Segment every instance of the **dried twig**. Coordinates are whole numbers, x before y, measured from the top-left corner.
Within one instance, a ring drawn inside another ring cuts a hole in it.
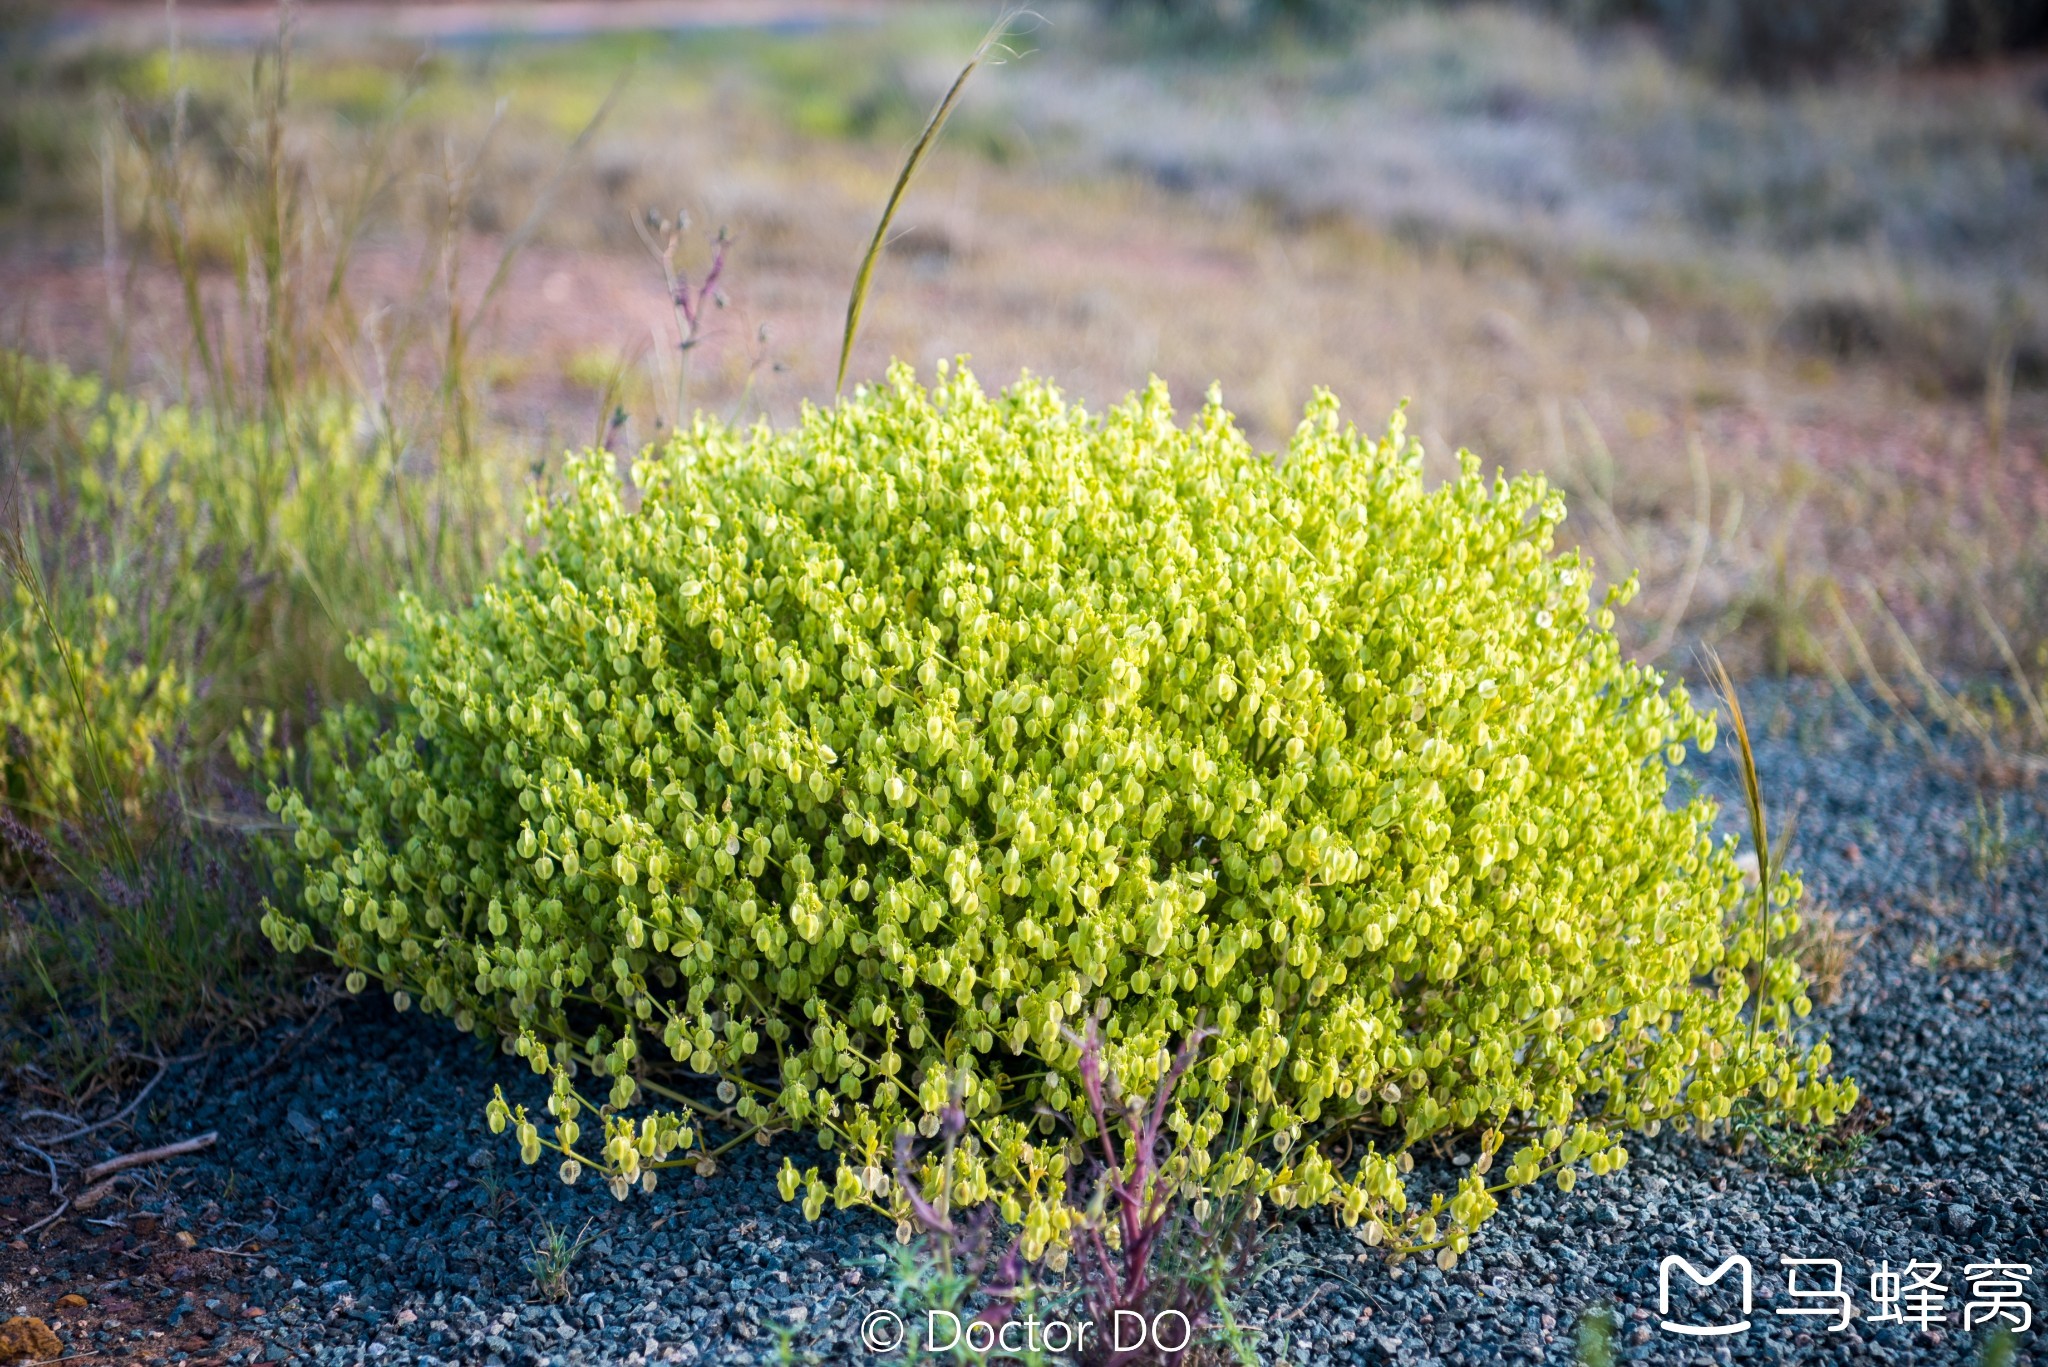
[[[65,1112],[42,1109],[30,1109],[19,1112],[19,1118],[23,1120],[44,1118],[60,1120],[75,1126],[85,1124],[82,1119]]]
[[[330,990],[323,991],[318,1005],[312,1016],[297,1029],[291,1032],[267,1060],[248,1076],[253,1079],[267,1075],[283,1063],[286,1058],[309,1037],[321,1023],[329,1008],[342,999],[340,994],[331,990],[331,983]]]
[[[68,1133],[42,1139],[43,1143],[54,1145],[71,1142],[120,1122],[132,1115],[168,1072],[171,1064],[182,1060],[158,1058],[159,1071],[127,1104],[114,1114],[94,1123],[81,1125]],[[43,1111],[30,1114],[55,1117],[59,1113]]]
[[[122,1179],[117,1175],[89,1187],[75,1198],[73,1204],[76,1209],[83,1211],[97,1207],[104,1199],[116,1189]]]
[[[52,1196],[62,1196],[62,1185],[58,1175],[56,1160],[49,1154],[25,1140],[17,1138],[15,1142],[17,1147],[42,1159],[48,1168]]]
[[[24,1237],[39,1230],[61,1218],[70,1209],[71,1203],[67,1198],[51,1214],[19,1231],[18,1237]]]
[[[209,1132],[170,1144],[113,1158],[87,1169],[84,1174],[85,1181],[92,1182],[123,1170],[201,1151],[213,1145],[218,1140],[217,1132]]]

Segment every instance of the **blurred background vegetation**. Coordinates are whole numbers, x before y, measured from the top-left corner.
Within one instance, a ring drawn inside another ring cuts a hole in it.
[[[1941,61],[1986,60],[2035,50],[2048,43],[2048,8],[2033,0],[1713,0],[1533,0],[1526,8],[1583,30],[1631,24],[1655,35],[1675,56],[1736,80],[1775,82],[1875,67],[1898,67]],[[1405,9],[1421,8],[1426,0],[1100,0],[1103,11],[1125,22],[1135,17],[1185,41],[1266,40],[1278,30],[1313,38],[1347,38],[1365,23]]]
[[[87,1086],[128,1052],[272,1010],[297,990],[256,943],[266,776],[298,764],[309,718],[360,691],[342,644],[389,618],[395,594],[462,595],[520,529],[519,508],[570,445],[631,452],[699,411],[742,422],[829,400],[847,285],[907,146],[993,15],[987,6],[878,0],[764,0],[744,7],[637,0],[615,5],[435,4],[376,13],[337,4],[7,7],[0,32],[0,446],[11,581],[0,653],[0,965],[11,1051]],[[2028,781],[2048,749],[2048,19],[2048,0],[1536,0],[1518,5],[1378,0],[1107,0],[1048,5],[1014,22],[1003,63],[980,73],[896,223],[852,373],[968,352],[991,380],[1031,368],[1099,406],[1159,373],[1189,402],[1214,380],[1257,439],[1283,443],[1313,385],[1330,386],[1365,426],[1403,402],[1441,477],[1461,444],[1506,469],[1542,468],[1571,495],[1570,533],[1608,577],[1641,576],[1620,631],[1638,657],[1684,671],[1708,645],[1748,671],[1814,673],[1911,742],[1936,726],[1968,736],[1988,781]]]

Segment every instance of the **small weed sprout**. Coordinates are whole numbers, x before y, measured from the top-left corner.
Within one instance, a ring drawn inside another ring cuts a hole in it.
[[[487,1155],[481,1171],[475,1180],[485,1199],[485,1217],[494,1221],[500,1219],[506,1211],[514,1205],[517,1199],[510,1184],[498,1170],[494,1159]]]
[[[540,1233],[532,1243],[525,1264],[537,1296],[542,1300],[554,1302],[566,1299],[572,1290],[572,1275],[575,1264],[592,1240],[589,1221],[572,1237],[564,1227],[544,1221]]]
[[[1768,1162],[1778,1169],[1828,1185],[1859,1166],[1871,1142],[1889,1123],[1889,1116],[1876,1111],[1866,1099],[1830,1126],[1792,1124],[1771,1118],[1765,1110],[1750,1100],[1738,1105],[1731,1119],[1734,1148],[1739,1152],[1752,1140],[1756,1141]]]
[[[1977,1360],[1979,1367],[2014,1367],[2018,1360],[2019,1338],[2010,1326],[2000,1323],[1984,1340]]]

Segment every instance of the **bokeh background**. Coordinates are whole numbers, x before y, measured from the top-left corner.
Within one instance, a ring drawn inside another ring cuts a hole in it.
[[[877,266],[848,383],[966,355],[989,387],[1034,371],[1098,410],[1159,375],[1188,411],[1213,384],[1264,449],[1282,448],[1317,385],[1375,431],[1399,411],[1441,481],[1467,448],[1488,468],[1542,471],[1569,495],[1564,535],[1609,582],[1639,581],[1616,626],[1626,650],[1697,685],[1718,653],[1753,700],[1777,855],[1828,880],[1788,946],[1829,1002],[1868,938],[1874,1049],[1912,1134],[1996,1136],[2019,1056],[1987,1048],[1959,1075],[1950,1024],[2027,1017],[1950,975],[2001,975],[2017,961],[2001,888],[2024,885],[2048,749],[2048,0],[1040,0],[1028,13],[942,0],[550,0],[416,4],[0,1],[0,1077],[45,1117],[134,1111],[175,1057],[295,1015],[310,1029],[344,994],[309,961],[275,954],[257,918],[296,894],[268,856],[287,835],[265,794],[313,780],[319,723],[372,700],[347,643],[394,620],[408,595],[441,607],[473,594],[557,479],[565,449],[603,444],[622,465],[681,423],[781,421],[833,397],[849,291],[907,152],[992,23],[1001,30],[902,205]],[[50,1216],[47,1234],[0,1243],[0,1289],[111,1266],[111,1231]],[[233,1326],[135,1289],[126,1310],[197,1351]],[[0,1171],[0,1206],[48,1211],[57,1180],[25,1160]],[[1900,751],[1837,750],[1837,707]],[[210,1253],[159,1243],[151,1273],[175,1283]],[[1933,1139],[1949,1232],[1964,1213],[1946,1140]],[[1816,1162],[1851,1161],[1870,1133],[1861,1115]]]

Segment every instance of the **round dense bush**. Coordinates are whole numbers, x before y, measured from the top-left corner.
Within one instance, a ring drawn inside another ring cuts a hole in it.
[[[1203,1024],[1217,1031],[1172,1100],[1177,1180],[1290,1205],[1330,1204],[1397,1248],[1462,1247],[1501,1185],[1619,1165],[1621,1132],[1680,1116],[1711,1123],[1747,1093],[1792,1119],[1827,1119],[1854,1099],[1790,1033],[1806,1006],[1791,962],[1752,966],[1760,945],[1732,850],[1711,840],[1709,804],[1666,805],[1670,764],[1713,739],[1713,722],[1620,653],[1580,557],[1550,552],[1563,503],[1535,477],[1487,482],[1469,457],[1458,480],[1431,492],[1399,421],[1382,441],[1359,436],[1320,395],[1283,455],[1255,453],[1214,398],[1183,428],[1159,385],[1098,418],[1031,379],[992,399],[956,370],[927,392],[902,368],[887,383],[784,429],[699,426],[638,462],[626,487],[601,453],[572,462],[566,496],[533,509],[531,542],[464,611],[409,609],[395,634],[359,643],[354,657],[389,709],[331,723],[332,768],[306,792],[278,796],[294,828],[304,910],[266,921],[281,947],[318,946],[355,972],[512,1046],[554,1082],[549,1129],[495,1101],[530,1161],[555,1148],[567,1177],[594,1166],[618,1191],[754,1132],[808,1128],[837,1154],[835,1179],[785,1170],[786,1193],[904,1211],[889,1159],[896,1136],[964,1108],[952,1199],[995,1199],[1035,1254],[1064,1233],[1064,1149],[1088,1125],[1073,1023],[1100,1016],[1108,1063],[1132,1094],[1155,1086],[1173,1046]],[[1410,1206],[1408,1148],[1463,1133],[1477,1154],[1456,1190]],[[1777,887],[1774,939],[1793,929],[1791,883]],[[718,1075],[715,1104],[681,1074]]]

